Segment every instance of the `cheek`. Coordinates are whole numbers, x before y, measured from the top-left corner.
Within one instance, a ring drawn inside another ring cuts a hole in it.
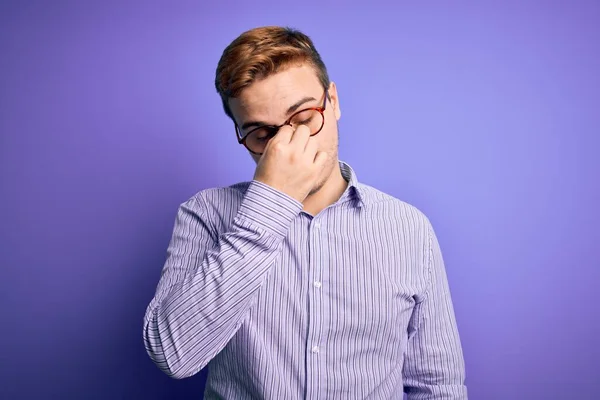
[[[323,147],[330,148],[334,147],[337,143],[338,133],[337,127],[338,126],[335,125],[331,126],[327,126],[323,131],[323,136],[321,139],[321,143],[320,143]]]

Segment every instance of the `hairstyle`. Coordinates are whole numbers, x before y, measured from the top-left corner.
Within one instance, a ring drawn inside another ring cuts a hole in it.
[[[326,67],[310,38],[300,31],[286,27],[267,26],[252,29],[243,33],[230,43],[223,52],[216,69],[215,86],[222,100],[224,111],[233,121],[234,119],[228,104],[228,100],[239,95],[242,90],[254,82],[265,78],[297,63],[307,63],[315,69],[318,78],[324,89],[328,89],[330,82]]]

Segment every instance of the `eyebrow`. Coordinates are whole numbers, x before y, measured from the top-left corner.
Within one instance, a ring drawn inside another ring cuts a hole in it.
[[[304,98],[298,101],[288,108],[286,112],[286,116],[288,116],[294,112],[301,106],[306,103],[310,101],[315,101],[317,100],[313,97],[304,97]],[[261,121],[250,121],[245,123],[241,126],[241,130],[245,130],[251,127],[256,127],[260,126],[271,125]]]

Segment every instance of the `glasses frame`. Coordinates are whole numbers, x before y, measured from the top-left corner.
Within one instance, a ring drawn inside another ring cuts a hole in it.
[[[242,136],[240,130],[237,124],[238,123],[234,123],[238,143],[244,145],[248,151],[254,154],[258,155],[262,155],[264,153],[257,153],[250,149],[246,143],[247,137],[255,131],[259,129],[268,128],[272,133],[269,134],[270,138],[268,139],[270,140],[275,136],[282,127],[287,125],[292,126],[290,122],[296,115],[307,111],[314,110],[319,112],[322,116],[323,121],[321,126],[315,133],[311,133],[310,136],[314,136],[318,134],[322,129],[325,124],[325,119],[324,110],[325,112],[328,96],[328,89],[325,89],[324,93],[324,97],[322,106],[318,107],[313,107],[305,108],[294,113],[281,125],[263,125],[256,127],[248,132],[246,135]]]

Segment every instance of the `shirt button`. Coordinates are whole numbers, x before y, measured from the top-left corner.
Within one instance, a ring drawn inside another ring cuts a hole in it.
[[[315,281],[313,284],[315,288],[321,288],[322,284],[320,281]]]
[[[319,347],[317,346],[313,346],[313,347],[311,351],[316,354],[317,353],[319,353]]]
[[[314,222],[313,225],[315,229],[319,229],[321,226],[319,222]]]

